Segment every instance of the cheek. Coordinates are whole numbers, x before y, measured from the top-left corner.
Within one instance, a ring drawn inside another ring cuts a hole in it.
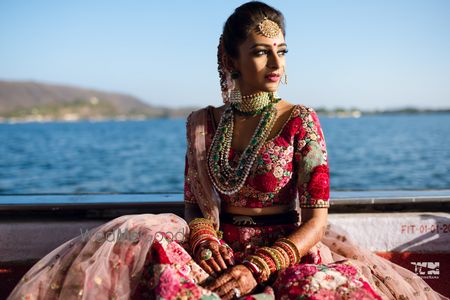
[[[265,62],[263,58],[258,58],[260,59],[252,59],[247,61],[243,66],[242,74],[246,77],[252,78],[255,79],[255,76],[258,76],[258,74],[265,74]]]

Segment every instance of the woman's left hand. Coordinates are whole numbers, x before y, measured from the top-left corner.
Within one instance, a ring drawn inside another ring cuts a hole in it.
[[[257,286],[257,282],[252,273],[246,266],[242,265],[238,265],[226,270],[223,274],[212,282],[212,283],[205,287],[210,290],[217,293],[221,298],[226,300],[235,298],[248,294]]]

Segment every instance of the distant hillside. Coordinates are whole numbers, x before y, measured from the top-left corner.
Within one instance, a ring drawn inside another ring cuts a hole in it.
[[[4,119],[21,120],[77,120],[81,119],[130,118],[153,118],[186,116],[191,111],[196,108],[173,109],[162,107],[158,107],[147,104],[135,97],[126,94],[105,92],[91,89],[87,89],[71,86],[48,84],[31,81],[0,81],[0,118]]]

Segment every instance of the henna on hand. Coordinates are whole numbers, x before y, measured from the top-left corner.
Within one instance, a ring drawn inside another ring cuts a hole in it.
[[[238,290],[241,296],[251,293],[257,285],[256,279],[254,277],[252,272],[244,265],[236,265],[228,270],[211,283],[206,286],[206,288],[212,291],[217,293],[222,299],[233,299],[236,295],[236,289]]]
[[[219,244],[215,241],[209,241],[204,243],[199,247],[194,255],[194,259],[209,275],[215,276],[229,268],[229,267],[234,265],[234,260],[231,248]],[[211,250],[212,254],[211,258],[206,260],[201,257],[201,252],[205,249]]]

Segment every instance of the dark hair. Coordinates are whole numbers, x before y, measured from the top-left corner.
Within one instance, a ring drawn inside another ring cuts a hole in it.
[[[236,8],[233,14],[229,16],[223,27],[223,36],[222,34],[224,50],[226,54],[233,58],[237,58],[239,56],[238,49],[239,45],[245,41],[249,33],[256,28],[259,23],[266,17],[279,25],[284,35],[285,35],[285,24],[284,17],[281,12],[270,6],[260,1],[251,1],[253,2],[248,2]]]

